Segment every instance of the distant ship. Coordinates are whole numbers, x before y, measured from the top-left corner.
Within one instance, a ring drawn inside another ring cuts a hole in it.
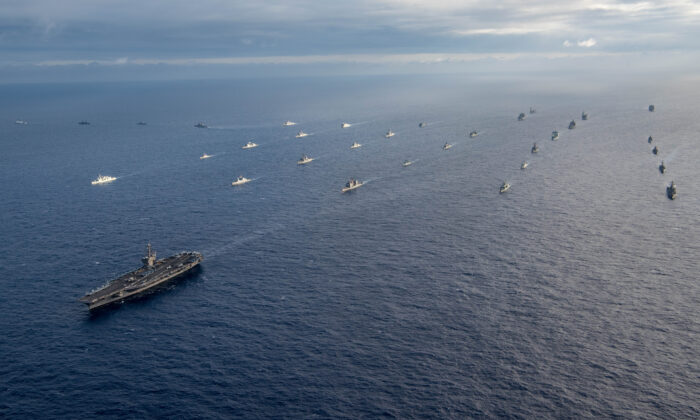
[[[143,121],[139,121],[138,123],[137,121],[137,125],[142,126],[146,126],[147,124],[147,123]]]
[[[171,280],[189,271],[201,263],[203,256],[197,252],[184,252],[156,261],[156,254],[148,243],[146,256],[142,258],[143,266],[112,280],[98,289],[85,295],[79,300],[88,305],[88,309],[92,311],[114,303],[120,303],[130,298],[142,295]]]
[[[581,119],[585,121],[586,120],[588,120],[588,114],[586,112],[582,112]]]
[[[499,193],[504,193],[508,191],[510,189],[511,185],[506,181],[504,181],[499,190]]]
[[[361,148],[359,147],[363,146],[357,142],[354,142],[351,147],[351,149]]]
[[[474,130],[469,133],[470,138],[474,138],[475,137],[479,135],[477,134],[479,134],[477,130]]]
[[[258,146],[257,144],[251,141],[250,141],[245,144],[247,145],[242,146],[242,149],[249,149],[254,148]]]
[[[442,149],[445,150],[447,150],[453,147],[453,145],[448,143],[445,143]]]
[[[355,189],[360,187],[365,184],[360,181],[353,178],[351,178],[346,184],[344,188],[340,191],[344,193]]]
[[[117,179],[116,177],[98,175],[97,179],[92,181],[91,184],[94,185],[102,184],[111,182]]]
[[[389,138],[394,136],[395,134],[390,128],[387,133],[385,135],[386,138]]]
[[[341,125],[341,128],[347,128],[351,127],[351,124],[343,122]]]
[[[298,138],[302,138],[307,136],[310,135],[304,132],[302,131],[304,130],[300,130],[296,135],[295,137]]]
[[[572,120],[569,125],[568,128],[570,130],[574,129],[576,126],[575,120]]]
[[[523,162],[521,165],[521,169],[523,169],[523,170],[527,168],[529,164],[527,161]]]
[[[660,165],[659,166],[659,170],[661,174],[664,174],[666,170],[666,167],[663,161],[662,161]]]
[[[405,160],[402,165],[404,167],[406,167],[412,165],[413,162],[409,160]]]
[[[555,130],[555,131],[552,132],[551,136],[551,140],[554,141],[558,140],[559,138],[559,132]]]
[[[305,154],[301,157],[301,159],[297,161],[298,166],[299,165],[303,165],[308,163],[314,160],[314,159]]]
[[[531,106],[529,109],[529,113],[531,114],[535,114],[536,113],[536,109],[535,108]]]
[[[235,186],[242,185],[251,181],[251,180],[242,176],[238,176],[237,180],[232,182],[232,186]]]
[[[78,125],[90,125],[90,122],[83,120],[81,121],[80,122],[79,120]]]
[[[670,200],[674,200],[677,196],[677,192],[675,183],[673,180],[670,185],[667,188],[667,196]]]
[[[656,146],[652,149],[652,153],[655,155],[657,155],[659,151],[658,147]]]
[[[212,157],[212,156],[205,153],[199,158],[202,159],[206,159]]]
[[[655,107],[653,104],[651,106],[650,104],[648,108],[649,112],[653,112],[655,111]]]
[[[520,113],[518,116],[518,121],[523,121],[526,117],[525,113]]]
[[[195,124],[194,127],[199,128],[208,128],[207,125],[202,122],[199,122]]]
[[[286,126],[293,126],[297,124],[298,123],[294,122],[288,120],[286,121],[281,125]]]
[[[531,153],[533,153],[534,154],[539,152],[539,149],[537,143],[534,143],[531,149]]]
[[[652,136],[649,136],[648,138],[648,142],[650,145],[653,141],[653,140]]]
[[[28,122],[25,120],[17,120],[16,119],[15,124],[22,125],[28,125]]]
[[[418,128],[423,128],[427,126],[427,123],[423,122],[420,122],[418,126],[420,127]]]

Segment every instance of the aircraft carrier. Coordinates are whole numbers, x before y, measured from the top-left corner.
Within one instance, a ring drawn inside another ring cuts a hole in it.
[[[142,258],[143,266],[112,280],[100,288],[89,293],[79,300],[88,305],[89,310],[94,310],[144,294],[160,285],[185,273],[197,266],[203,259],[202,253],[194,252],[183,252],[160,260],[156,260],[156,254],[148,243],[146,256]]]

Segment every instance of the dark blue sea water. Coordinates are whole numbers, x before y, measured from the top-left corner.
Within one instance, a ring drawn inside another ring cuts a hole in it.
[[[554,417],[700,418],[700,144],[700,89],[687,87],[578,85],[507,81],[480,83],[436,76],[253,80],[194,82],[0,86],[0,221],[0,418],[384,418]],[[158,293],[92,317],[77,298],[121,273],[136,268],[148,240],[162,257],[186,249],[204,253],[201,270]],[[339,191],[350,176],[368,183],[348,195]],[[91,186],[98,173],[119,177],[111,185]],[[667,200],[664,187],[673,179],[678,184],[678,200]],[[241,188],[229,185],[238,174],[255,180]],[[538,111],[520,123],[515,118],[532,104]],[[305,167],[295,164],[304,152],[317,159]],[[504,178],[513,185],[508,194],[497,193]],[[300,140],[293,136],[299,128],[313,135]],[[662,152],[651,155],[650,134]],[[669,169],[665,176],[656,169],[663,158]],[[554,128],[562,134],[557,143],[548,140]],[[575,131],[565,129],[572,117],[579,122]],[[260,147],[240,150],[250,138]],[[398,134],[389,141],[382,136],[390,128]],[[206,121],[210,129],[193,128],[196,121]],[[354,140],[364,144],[359,150],[348,149]],[[481,132],[474,140],[466,135],[474,128]],[[590,121],[579,121],[583,110],[590,113]],[[541,153],[529,154],[535,140]],[[300,125],[281,127],[287,118]]]

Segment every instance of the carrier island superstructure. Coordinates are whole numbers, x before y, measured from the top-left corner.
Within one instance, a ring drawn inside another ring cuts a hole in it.
[[[189,271],[201,263],[203,256],[197,252],[183,252],[160,260],[156,260],[156,253],[148,243],[146,255],[142,258],[143,266],[135,270],[117,277],[98,289],[87,294],[79,300],[87,305],[90,311],[134,297],[141,295]]]

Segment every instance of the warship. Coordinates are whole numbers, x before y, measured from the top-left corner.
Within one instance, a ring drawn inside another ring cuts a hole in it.
[[[585,121],[588,120],[588,112],[587,114],[584,110],[581,115],[581,119]]]
[[[526,117],[525,113],[520,113],[518,116],[518,121],[523,121]]]
[[[675,183],[673,180],[670,185],[667,188],[666,193],[667,191],[667,196],[670,200],[674,200],[677,196],[677,192]]]
[[[575,128],[576,127],[576,123],[573,119],[569,124],[568,129],[571,130]]]
[[[197,252],[183,252],[160,260],[156,260],[156,254],[148,243],[146,256],[142,258],[143,266],[135,270],[117,277],[98,289],[87,294],[79,300],[87,305],[90,311],[115,303],[120,303],[129,298],[140,296],[167,282],[187,272],[201,263],[203,256]]]
[[[649,112],[653,112],[655,111],[655,107],[653,104],[651,106],[650,104],[648,108]]]
[[[648,138],[648,142],[650,145],[653,141],[653,138],[654,137],[650,136]]]

